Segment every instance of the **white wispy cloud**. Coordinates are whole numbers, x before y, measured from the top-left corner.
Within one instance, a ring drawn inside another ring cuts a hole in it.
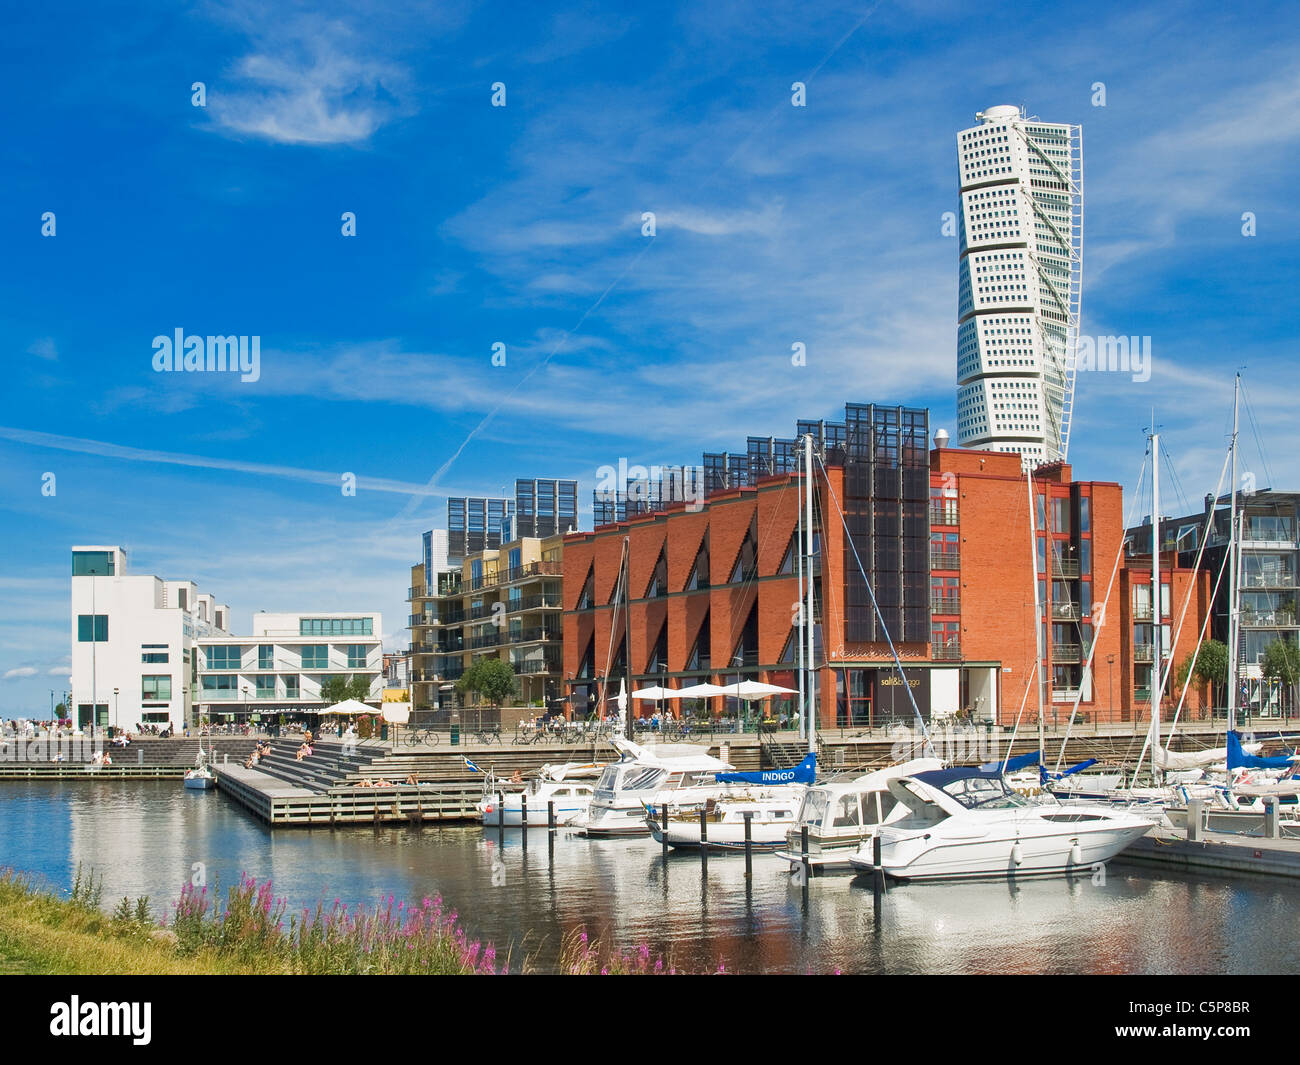
[[[37,668],[24,666],[11,669],[4,673],[2,679],[7,680],[35,676],[38,672]]]

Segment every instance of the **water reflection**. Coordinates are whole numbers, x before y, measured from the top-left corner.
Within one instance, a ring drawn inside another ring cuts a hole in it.
[[[1101,885],[1089,879],[895,887],[876,898],[868,879],[819,878],[803,886],[791,880],[784,863],[768,855],[755,855],[749,880],[741,856],[663,856],[654,841],[585,841],[567,830],[489,831],[478,828],[397,827],[269,831],[219,794],[187,792],[176,783],[8,782],[0,792],[0,863],[37,872],[62,889],[68,887],[79,863],[103,876],[105,904],[125,896],[172,900],[200,862],[211,883],[229,884],[243,872],[273,883],[297,907],[322,899],[367,903],[391,893],[403,899],[441,893],[471,930],[517,960],[527,953],[543,968],[552,961],[565,934],[582,927],[629,950],[643,943],[685,968],[783,972],[1293,972],[1298,967],[1287,945],[1300,891],[1285,881],[1194,879],[1113,864]]]

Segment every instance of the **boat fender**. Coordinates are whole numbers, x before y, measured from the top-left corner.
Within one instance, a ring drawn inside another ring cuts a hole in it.
[[[1011,852],[1012,863],[1018,866],[1022,864],[1023,858],[1022,850],[1020,842],[1018,840],[1013,846]]]
[[[1077,839],[1072,841],[1072,845],[1069,854],[1069,860],[1072,865],[1078,865],[1082,863],[1082,854],[1080,845]]]

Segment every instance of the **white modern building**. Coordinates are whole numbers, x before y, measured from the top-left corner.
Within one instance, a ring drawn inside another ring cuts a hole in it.
[[[381,703],[383,687],[382,619],[380,613],[259,613],[254,616],[251,637],[216,633],[197,640],[197,680],[194,701],[202,717],[244,716],[291,713],[323,708],[329,702],[321,696],[321,685],[331,676],[366,678],[369,702]]]
[[[203,717],[301,711],[324,707],[319,687],[328,676],[365,677],[371,702],[380,703],[383,686],[382,619],[380,613],[257,613],[250,637],[231,633],[230,610],[190,581],[127,574],[126,550],[113,544],[72,547],[71,619],[72,717],[79,727],[115,725],[135,732],[140,725],[179,730]]]
[[[1080,126],[1041,122],[1014,106],[996,106],[976,115],[980,125],[959,132],[960,216],[957,381],[958,441],[963,447],[1021,453],[1026,465],[1034,466],[1067,458],[1078,337],[1082,270],[1082,175]]]
[[[163,579],[153,576],[127,574],[126,553],[121,546],[73,546],[72,551],[71,614],[71,714],[78,727],[115,725],[134,730],[141,724],[178,729],[191,719],[191,687],[195,674],[195,641],[201,637],[225,634],[230,608],[199,592],[192,581]]]

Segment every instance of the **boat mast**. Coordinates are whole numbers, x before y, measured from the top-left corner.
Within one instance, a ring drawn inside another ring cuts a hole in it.
[[[1228,686],[1228,731],[1236,729],[1236,711],[1239,685],[1238,676],[1239,620],[1237,605],[1238,591],[1238,566],[1239,556],[1237,516],[1237,452],[1240,375],[1238,371],[1234,387],[1234,417],[1231,447],[1232,461],[1231,501],[1229,537],[1228,642],[1227,680]]]
[[[1161,664],[1162,655],[1161,638],[1162,602],[1160,579],[1160,519],[1159,496],[1159,433],[1154,431],[1154,418],[1151,438],[1153,479],[1152,484],[1152,576],[1153,674],[1149,683],[1150,689],[1153,744],[1153,773],[1159,773],[1159,757],[1157,751],[1160,739],[1160,718],[1163,683]]]
[[[807,688],[808,749],[811,754],[816,752],[817,701],[816,667],[814,653],[814,588],[813,565],[813,495],[812,462],[813,436],[809,432],[805,437],[805,480],[806,486],[804,527],[807,539],[808,565],[806,625],[808,681]]]
[[[625,695],[622,709],[626,739],[632,740],[634,736],[631,696],[632,691],[631,674],[630,632],[631,628],[630,609],[630,535],[624,539],[621,563],[620,580],[623,598],[625,622],[624,647],[625,651]],[[617,606],[611,617],[611,624],[616,624]]]
[[[801,492],[796,493],[797,531],[794,551],[798,578],[798,597],[797,602],[799,623],[795,633],[798,658],[798,705],[800,709],[798,734],[801,740],[807,735],[807,719],[804,710],[806,706],[806,685],[804,631],[804,557],[803,502]]]
[[[1025,468],[1029,503],[1029,516],[1032,584],[1033,594],[1037,684],[1038,690],[1038,718],[1039,762],[1043,764],[1045,744],[1044,724],[1045,680],[1043,664],[1044,653],[1043,606],[1040,602],[1036,541],[1036,502],[1032,469],[1027,463]],[[1046,548],[1044,554],[1044,565],[1048,564]],[[1043,506],[1046,513],[1046,498]]]

